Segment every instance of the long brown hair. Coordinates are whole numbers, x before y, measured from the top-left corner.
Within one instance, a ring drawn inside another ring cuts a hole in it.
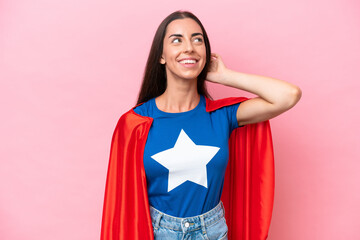
[[[171,14],[164,19],[159,26],[155,34],[150,51],[147,61],[146,65],[143,79],[137,102],[137,104],[148,101],[150,99],[159,96],[165,92],[167,86],[165,66],[159,62],[162,55],[163,49],[163,39],[164,39],[167,27],[171,22],[177,19],[191,18],[197,22],[201,28],[203,33],[204,41],[206,49],[206,62],[204,68],[197,78],[197,87],[198,93],[206,96],[207,98],[212,99],[207,90],[205,83],[206,76],[207,74],[211,56],[211,52],[210,43],[206,32],[201,22],[195,15],[190,12],[186,11],[176,11]]]

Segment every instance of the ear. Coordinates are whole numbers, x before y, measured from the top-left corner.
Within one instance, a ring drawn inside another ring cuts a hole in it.
[[[164,58],[162,57],[161,56],[160,62],[161,64],[165,64],[166,62]]]

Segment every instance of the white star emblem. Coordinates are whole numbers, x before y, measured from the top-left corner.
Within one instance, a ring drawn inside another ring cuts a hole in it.
[[[188,180],[203,186],[207,189],[207,171],[206,166],[209,161],[213,158],[220,148],[211,146],[201,145],[196,145],[182,129],[176,142],[173,148],[168,149],[160,152],[152,156],[151,157],[159,163],[169,170],[168,183],[168,192],[175,188],[183,183]]]

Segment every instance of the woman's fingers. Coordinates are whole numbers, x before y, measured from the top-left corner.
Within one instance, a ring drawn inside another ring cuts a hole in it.
[[[211,53],[211,58],[215,58],[214,59],[218,58],[218,54],[214,53]]]

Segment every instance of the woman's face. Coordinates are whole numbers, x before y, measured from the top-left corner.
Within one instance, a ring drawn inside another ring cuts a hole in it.
[[[189,80],[196,79],[203,69],[206,62],[206,49],[204,41],[203,32],[197,22],[190,18],[186,18],[184,19],[178,19],[173,21],[167,26],[167,30],[163,42],[163,51],[160,63],[165,65],[166,69],[167,79],[185,79]]]

